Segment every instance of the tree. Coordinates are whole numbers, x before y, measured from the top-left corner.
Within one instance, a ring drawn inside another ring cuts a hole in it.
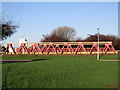
[[[76,38],[77,39],[73,42],[80,42],[84,41],[80,38],[82,37],[80,37]]]
[[[42,38],[41,42],[68,42],[68,39],[63,38],[59,36],[55,35],[51,34],[53,35],[43,35],[43,40]]]
[[[115,48],[115,49],[120,50],[120,43],[119,45],[120,41],[120,38],[116,37],[118,36],[110,35],[106,35],[100,34],[99,37],[100,41],[112,41],[113,45]],[[97,42],[98,38],[98,35],[96,34],[94,35],[90,35],[83,41],[93,42]]]
[[[51,33],[52,34],[47,35],[43,35],[43,38],[40,40],[43,42],[64,42],[73,41],[76,34],[76,33],[75,29],[74,29],[70,27],[65,26],[61,27],[57,27],[59,28],[53,30]]]
[[[0,26],[2,30],[1,29],[2,36],[0,33],[1,37],[0,35],[2,41],[3,40],[9,38],[7,37],[11,37],[11,35],[12,35],[16,32],[16,28],[20,27],[17,25],[19,24],[15,24],[11,21],[6,21],[2,20],[2,23],[1,21]]]
[[[51,34],[52,35],[57,35],[55,36],[60,37],[66,40],[70,41],[74,40],[74,38],[76,34],[76,33],[75,29],[70,27],[64,26],[62,27],[58,27],[58,28],[53,30]]]

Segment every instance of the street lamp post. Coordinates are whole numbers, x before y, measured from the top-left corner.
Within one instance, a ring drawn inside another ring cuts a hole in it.
[[[99,29],[101,28],[97,27],[98,33],[98,44],[97,55],[97,60],[99,60]]]

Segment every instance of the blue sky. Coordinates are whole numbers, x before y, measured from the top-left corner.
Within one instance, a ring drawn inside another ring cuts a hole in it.
[[[52,30],[60,26],[69,26],[75,29],[77,33],[77,37],[82,37],[83,39],[87,37],[89,33],[90,34],[94,34],[97,33],[97,26],[101,27],[100,29],[100,33],[103,34],[108,35],[106,34],[118,35],[118,3],[116,2],[33,2],[35,3],[31,2],[3,2],[2,5],[3,14],[4,16],[8,16],[8,20],[9,19],[20,24],[20,26],[17,30],[17,33],[16,33],[11,37],[4,41],[2,42],[5,43],[13,42],[17,43],[18,42],[20,38],[25,37],[28,39],[28,42],[39,42],[44,34],[49,34],[53,31]]]

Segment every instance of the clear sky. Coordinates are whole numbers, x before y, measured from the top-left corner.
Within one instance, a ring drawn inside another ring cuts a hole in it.
[[[69,26],[75,29],[77,33],[77,37],[82,37],[83,39],[87,37],[89,33],[90,34],[96,34],[97,32],[97,26],[101,27],[100,28],[100,33],[103,34],[107,35],[108,34],[114,35],[118,35],[118,3],[116,2],[33,2],[35,3],[31,2],[3,2],[2,5],[3,15],[8,16],[8,20],[9,19],[20,24],[20,26],[17,30],[17,31],[14,35],[3,42],[4,43],[15,42],[15,43],[20,41],[18,40],[24,36],[28,39],[28,42],[39,42],[44,34],[49,34],[53,31],[52,30],[60,26]]]

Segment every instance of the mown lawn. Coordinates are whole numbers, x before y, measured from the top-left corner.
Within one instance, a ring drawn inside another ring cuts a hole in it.
[[[117,88],[118,86],[118,62],[104,61],[100,61],[96,60],[96,56],[87,56],[83,55],[79,56],[79,55],[74,56],[66,55],[48,55],[44,56],[38,55],[16,55],[18,56],[10,55],[6,55],[8,56],[3,56],[3,59],[6,60],[32,60],[34,61],[20,62],[4,62],[2,65],[2,75],[3,81],[2,79],[3,88]],[[116,55],[107,55],[100,58],[105,59],[118,59],[118,56]]]

